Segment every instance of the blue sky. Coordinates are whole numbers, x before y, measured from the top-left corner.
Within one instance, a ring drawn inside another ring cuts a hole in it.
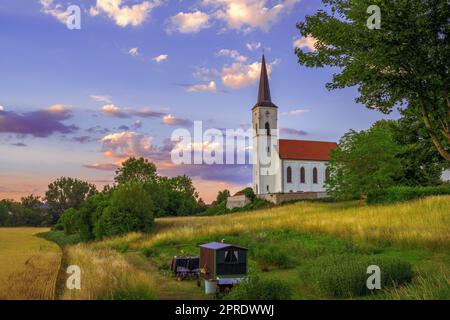
[[[250,110],[256,101],[259,64],[263,47],[269,64],[272,98],[279,107],[279,124],[284,138],[336,141],[349,129],[366,129],[377,119],[397,117],[397,113],[386,116],[355,103],[356,88],[328,92],[324,86],[338,70],[305,68],[299,65],[294,54],[294,42],[305,50],[313,50],[313,39],[300,39],[295,24],[323,6],[317,0],[200,0],[196,1],[148,0],[93,0],[89,1],[41,0],[2,0],[0,7],[0,197],[16,198],[31,193],[42,195],[51,180],[60,176],[74,176],[102,185],[112,181],[115,166],[128,155],[144,155],[156,163],[161,173],[169,175],[185,173],[192,177],[203,198],[210,201],[218,190],[227,187],[235,191],[251,181],[250,167],[216,169],[207,166],[175,168],[167,165],[168,139],[175,128],[188,127],[193,120],[202,120],[205,127],[234,128],[250,122]],[[65,10],[71,4],[81,7],[81,30],[69,30],[65,23]]]

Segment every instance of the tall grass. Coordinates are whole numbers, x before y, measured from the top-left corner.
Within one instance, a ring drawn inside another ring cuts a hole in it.
[[[123,241],[130,244],[131,248],[140,248],[151,247],[159,243],[172,244],[179,244],[196,238],[209,237],[226,234],[237,234],[247,231],[278,230],[283,229],[314,233],[325,233],[335,236],[378,243],[382,245],[394,244],[415,247],[427,247],[431,249],[450,249],[450,196],[436,196],[405,203],[377,206],[356,205],[352,202],[347,206],[340,204],[314,203],[302,202],[285,206],[252,212],[231,214],[225,216],[199,217],[162,218],[157,220],[157,232],[148,235],[132,234],[132,242],[128,236],[104,241],[97,245],[108,247],[113,244],[117,244]]]
[[[95,299],[155,299],[156,295],[155,284],[149,275],[137,269],[125,260],[125,258],[112,249],[102,248],[96,249],[93,245],[80,244],[66,247],[65,265],[78,265],[81,270],[81,290],[63,288],[62,299],[82,299],[86,300]],[[65,285],[64,281],[61,285]]]

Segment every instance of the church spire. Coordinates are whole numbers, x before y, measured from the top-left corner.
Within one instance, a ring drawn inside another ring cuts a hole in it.
[[[264,52],[262,56],[261,70],[259,86],[257,101],[256,107],[257,106],[262,106],[277,107],[276,105],[272,103],[269,84],[268,76]]]

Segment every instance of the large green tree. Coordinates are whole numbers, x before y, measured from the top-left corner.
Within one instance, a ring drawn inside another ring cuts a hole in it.
[[[120,185],[113,191],[108,206],[103,211],[96,224],[94,231],[96,238],[101,238],[107,236],[119,235],[134,231],[150,232],[154,223],[154,206],[152,200],[143,184],[136,181],[131,181]]]
[[[295,49],[300,64],[310,67],[319,67],[330,66],[340,68],[340,73],[334,74],[331,82],[327,84],[327,88],[332,89],[357,86],[360,96],[355,100],[369,108],[376,109],[387,114],[396,106],[403,105],[421,116],[424,126],[438,152],[446,161],[450,162],[450,122],[449,77],[448,73],[450,52],[448,35],[449,29],[450,8],[448,0],[395,0],[322,0],[328,10],[319,10],[314,16],[307,16],[305,21],[296,24],[302,36],[316,38],[315,50],[311,51]],[[369,29],[366,22],[373,12],[367,13],[369,5],[376,5],[380,8],[381,18],[381,29]]]
[[[139,182],[143,184],[147,184],[156,182],[157,177],[156,170],[156,166],[145,158],[141,157],[137,159],[134,157],[130,157],[122,163],[121,167],[116,170],[115,182],[119,184],[126,183],[131,181],[135,181]]]
[[[389,187],[395,184],[403,175],[402,159],[398,156],[402,153],[402,147],[395,142],[392,131],[386,122],[379,122],[367,131],[362,131],[358,132],[351,130],[344,135],[340,141],[337,149],[332,150],[328,167],[330,175],[326,182],[327,192],[336,199],[346,199],[363,196],[369,191],[376,189]]]
[[[62,213],[69,208],[79,209],[84,201],[91,196],[97,193],[95,185],[76,179],[68,177],[62,177],[48,185],[48,189],[45,195],[45,199],[48,205],[48,209],[54,223],[57,222]]]

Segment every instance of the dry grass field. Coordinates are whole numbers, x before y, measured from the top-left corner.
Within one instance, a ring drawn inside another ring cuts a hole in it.
[[[372,298],[399,299],[448,299],[450,292],[450,278],[448,273],[450,240],[450,196],[438,196],[392,205],[368,206],[360,202],[334,203],[318,203],[302,202],[258,211],[237,213],[220,216],[163,218],[157,219],[154,231],[150,234],[134,233],[87,244],[66,246],[66,264],[78,264],[82,269],[82,291],[63,291],[62,299],[153,299],[175,299],[204,298],[201,289],[189,284],[175,285],[164,269],[175,254],[198,254],[198,244],[204,241],[220,241],[223,237],[230,241],[251,243],[251,248],[257,257],[252,262],[254,266],[258,264],[257,251],[268,245],[278,248],[279,252],[292,252],[291,247],[302,252],[316,252],[320,255],[332,255],[332,250],[365,250],[366,246],[385,256],[399,257],[412,263],[417,276],[409,286],[390,290]],[[299,270],[298,266],[291,268],[269,268],[270,272],[261,273],[265,276],[274,276],[290,283],[296,290],[295,298],[301,299],[316,298],[326,298],[300,285]],[[306,262],[299,259],[299,266]]]
[[[284,229],[302,232],[328,234],[333,236],[390,245],[436,249],[445,249],[450,248],[450,196],[430,197],[409,202],[388,205],[370,206],[360,203],[338,203],[334,204],[302,202],[258,211],[208,217],[188,217],[166,218],[157,219],[155,232],[147,235],[137,234],[129,234],[123,237],[106,240],[96,245],[102,246],[117,246],[123,244],[128,244],[133,248],[151,247],[159,243],[181,243],[190,239],[249,231],[278,230]]]
[[[48,228],[0,228],[0,299],[55,299],[55,285],[61,259],[61,251],[56,244],[34,236],[37,233],[48,231]]]

